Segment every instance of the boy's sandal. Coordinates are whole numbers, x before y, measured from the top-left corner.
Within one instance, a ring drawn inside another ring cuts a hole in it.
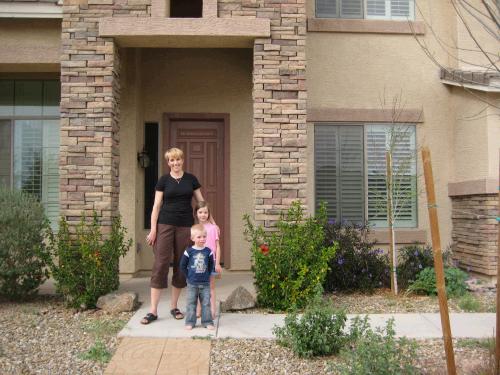
[[[151,313],[149,313],[141,320],[141,324],[147,325],[148,324],[158,319],[158,316]]]
[[[177,320],[180,320],[184,318],[184,314],[182,314],[182,312],[177,308],[173,308],[175,309],[170,310],[171,315]]]

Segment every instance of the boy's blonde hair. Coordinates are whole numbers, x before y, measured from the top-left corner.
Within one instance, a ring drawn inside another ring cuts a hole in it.
[[[198,233],[206,233],[206,231],[205,227],[201,224],[196,224],[191,227],[191,237]]]
[[[175,159],[184,159],[184,155],[182,150],[174,147],[167,150],[164,156],[167,161],[172,158]]]

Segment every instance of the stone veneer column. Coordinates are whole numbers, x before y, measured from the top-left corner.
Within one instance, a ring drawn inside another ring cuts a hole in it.
[[[253,142],[253,171],[255,210],[255,220],[268,228],[273,226],[282,211],[287,209],[293,201],[300,200],[305,207],[306,201],[306,152],[307,140],[306,117],[306,104],[307,94],[305,80],[306,58],[305,54],[306,32],[306,17],[305,0],[288,0],[280,2],[273,0],[265,0],[258,2],[248,0],[243,2],[242,16],[253,9],[257,17],[269,18],[271,22],[271,39],[256,39],[254,44],[253,75],[253,123],[254,127]]]
[[[458,196],[452,197],[452,225],[453,259],[458,262],[459,266],[470,271],[479,273],[490,276],[495,276],[497,272],[497,257],[498,225],[495,218],[497,214],[498,204],[498,194],[485,194],[483,195]]]
[[[94,209],[102,219],[102,225],[109,229],[112,218],[118,214],[119,183],[119,112],[120,90],[119,78],[120,66],[118,49],[112,38],[101,38],[98,34],[100,17],[123,16],[147,16],[149,11],[150,0],[64,0],[62,27],[61,86],[61,99],[60,194],[61,213],[71,224],[80,220],[82,212],[89,216]]]

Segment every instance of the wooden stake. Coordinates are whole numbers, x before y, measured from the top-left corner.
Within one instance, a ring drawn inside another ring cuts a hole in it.
[[[496,306],[496,333],[495,350],[495,354],[496,374],[499,375],[500,373],[500,284],[499,286],[500,280],[500,149],[499,151],[499,178],[498,195],[499,203],[497,217],[497,226],[498,230],[497,247],[498,247],[497,254],[497,281],[496,286],[497,290],[496,299],[497,297]]]
[[[437,210],[432,169],[431,163],[430,150],[425,146],[422,150],[422,154],[425,182],[427,195],[429,219],[431,228],[431,233],[434,258],[434,267],[436,275],[436,279],[440,313],[444,342],[446,356],[448,375],[456,375],[456,370],[448,309],[445,285],[444,270],[441,247]]]
[[[387,213],[389,232],[390,244],[389,251],[391,266],[390,268],[391,272],[391,276],[390,280],[391,284],[391,290],[394,295],[398,295],[397,278],[396,280],[397,264],[397,259],[395,251],[393,212],[393,197],[392,168],[392,157],[390,152],[386,152],[386,167],[387,189]]]

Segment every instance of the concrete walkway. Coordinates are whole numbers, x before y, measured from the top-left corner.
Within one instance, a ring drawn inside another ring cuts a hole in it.
[[[139,300],[144,303],[119,334],[123,339],[116,353],[107,369],[106,374],[194,374],[209,374],[210,343],[210,338],[273,339],[272,330],[274,326],[283,324],[285,314],[256,314],[220,313],[215,321],[217,329],[213,332],[199,326],[191,331],[184,330],[184,320],[174,320],[170,315],[170,289],[162,297],[159,308],[159,319],[149,325],[140,325],[140,320],[149,311],[149,278],[137,278],[122,281],[120,289],[139,292]],[[439,314],[422,313],[424,314],[369,314],[369,320],[372,327],[383,327],[389,319],[394,318],[396,335],[411,338],[441,338],[442,334]],[[455,313],[450,315],[453,338],[483,338],[492,337],[495,331],[496,315],[492,313]],[[238,286],[244,286],[253,293],[252,274],[247,272],[226,272],[217,285],[217,301],[224,300]],[[179,301],[178,307],[185,312],[184,292]],[[349,320],[356,315],[348,315]]]

